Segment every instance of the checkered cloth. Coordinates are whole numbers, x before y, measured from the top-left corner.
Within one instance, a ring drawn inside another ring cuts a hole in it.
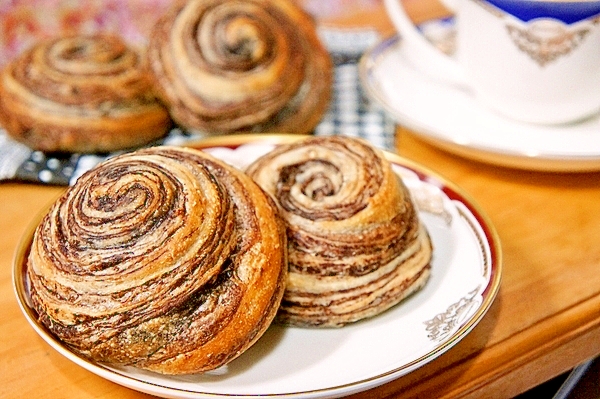
[[[368,100],[360,84],[358,69],[358,63],[364,51],[376,44],[379,39],[377,31],[365,30],[320,29],[319,34],[330,52],[334,63],[334,72],[333,95],[329,110],[315,130],[314,134],[319,136],[334,135],[344,135],[364,138],[375,146],[385,150],[395,150],[395,123],[380,108]],[[57,185],[70,185],[82,174],[102,161],[116,154],[77,154],[58,156],[32,150],[8,137],[0,127],[0,181],[8,180]],[[154,144],[177,145],[203,137],[174,128],[166,137]]]

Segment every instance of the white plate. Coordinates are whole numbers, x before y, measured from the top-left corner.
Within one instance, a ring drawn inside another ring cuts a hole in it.
[[[374,318],[338,329],[308,329],[272,326],[255,345],[227,366],[209,373],[177,377],[165,376],[128,367],[117,368],[91,362],[76,355],[55,338],[38,322],[30,304],[24,261],[31,241],[31,233],[25,236],[19,248],[14,266],[15,291],[23,313],[33,328],[49,345],[80,366],[109,380],[136,390],[164,397],[185,398],[224,397],[233,396],[247,398],[271,396],[313,398],[335,397],[363,391],[404,375],[436,358],[466,336],[485,314],[498,292],[501,274],[500,245],[495,231],[482,211],[455,186],[419,166],[392,154],[386,154],[413,194],[433,241],[434,249],[431,278],[423,289],[392,309]],[[236,165],[246,164],[278,143],[301,138],[277,135],[265,140],[249,136],[234,136],[192,144]]]
[[[381,42],[364,55],[359,66],[361,81],[369,97],[379,104],[400,124],[410,129],[417,135],[431,144],[465,157],[499,165],[533,170],[565,172],[600,170],[600,114],[579,123],[556,126],[533,125],[507,119],[489,110],[476,101],[471,93],[456,86],[449,85],[431,78],[413,67],[407,59],[399,36],[394,36]]]

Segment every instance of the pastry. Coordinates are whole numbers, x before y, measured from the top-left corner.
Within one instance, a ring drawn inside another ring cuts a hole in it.
[[[167,110],[156,98],[149,73],[143,69],[143,58],[116,36],[98,35],[94,36],[66,36],[40,42],[8,64],[2,71],[0,78],[0,121],[10,136],[33,149],[48,152],[106,152],[137,147],[155,140],[165,135],[171,126],[171,120]]]
[[[161,99],[166,103],[175,122],[186,129],[212,134],[222,134],[234,132],[267,132],[310,133],[321,119],[329,104],[332,78],[332,63],[329,55],[318,38],[314,21],[298,6],[290,0],[252,0],[248,1],[212,0],[177,1],[157,23],[151,34],[147,57],[150,68],[153,72]]]
[[[189,374],[214,369],[229,362],[241,354],[261,336],[273,320],[283,294],[287,272],[286,263],[285,230],[272,200],[245,174],[200,151],[159,145],[112,158],[83,175],[51,208],[36,229],[29,254],[27,267],[32,303],[41,323],[77,354],[96,361],[119,365],[129,365],[165,374]]]
[[[333,136],[329,137],[312,137],[305,140],[279,146],[258,159],[248,167],[247,172],[277,203],[287,227],[289,272],[286,290],[277,319],[281,323],[311,327],[337,327],[376,315],[393,306],[423,286],[429,278],[432,248],[428,233],[420,220],[407,188],[393,170],[381,152],[361,140],[347,137]]]

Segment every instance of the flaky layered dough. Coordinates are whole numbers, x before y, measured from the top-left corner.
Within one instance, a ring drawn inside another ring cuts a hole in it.
[[[217,368],[237,357],[260,337],[272,321],[282,298],[286,275],[285,230],[272,201],[249,177],[199,151],[168,147],[154,147],[114,158],[85,174],[56,202],[36,230],[28,259],[28,274],[33,305],[42,323],[75,352],[97,361],[138,367],[168,374],[193,373]]]
[[[172,123],[167,110],[154,95],[150,75],[144,69],[140,55],[130,48],[119,37],[98,35],[61,37],[39,43],[7,65],[0,76],[0,121],[12,137],[34,149],[50,152],[103,152],[136,147],[148,143],[165,135]]]
[[[158,22],[151,35],[147,56],[163,101],[168,105],[173,119],[184,128],[215,134],[235,132],[271,132],[308,133],[316,126],[329,105],[332,75],[331,58],[317,37],[314,21],[290,0],[251,0],[247,1],[215,0],[177,1]]]
[[[294,143],[277,147],[251,164],[246,172],[274,198],[287,225],[289,266],[289,273],[286,290],[278,318],[281,322],[300,326],[337,327],[379,314],[423,286],[429,277],[432,248],[428,233],[420,221],[408,191],[389,163],[378,150],[360,140],[337,136],[333,137],[314,137]]]

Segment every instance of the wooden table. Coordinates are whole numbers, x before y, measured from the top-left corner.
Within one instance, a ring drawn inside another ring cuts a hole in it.
[[[600,172],[575,174],[563,173],[552,174],[507,169],[479,163],[446,153],[420,141],[409,131],[399,129],[397,149],[400,154],[426,166],[459,185],[481,206],[497,229],[503,248],[504,272],[499,295],[486,316],[470,334],[442,356],[406,376],[357,397],[448,398],[507,398],[518,394],[591,358],[600,354],[600,201]],[[71,398],[139,398],[148,396],[107,381],[75,365],[47,345],[30,327],[20,312],[11,285],[12,258],[20,238],[34,218],[63,188],[24,184],[0,184],[0,331],[0,397]],[[436,14],[440,9],[420,9],[420,0],[408,0],[415,17]],[[372,12],[367,20],[389,33],[390,25],[384,16]]]

